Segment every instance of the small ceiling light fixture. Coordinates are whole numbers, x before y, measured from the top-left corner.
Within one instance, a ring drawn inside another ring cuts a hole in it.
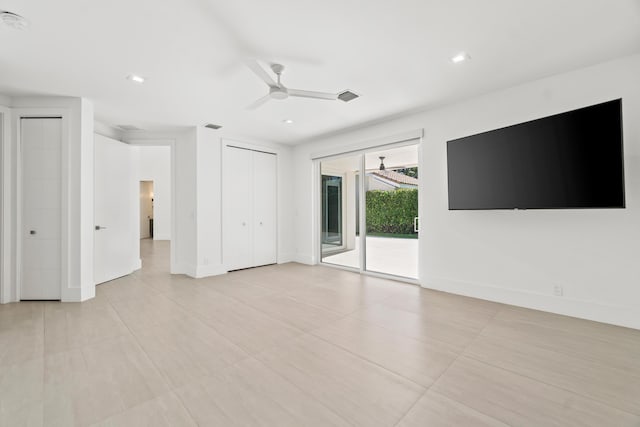
[[[7,26],[13,29],[20,30],[25,30],[29,25],[29,21],[25,18],[17,14],[7,11],[0,11],[0,20]]]
[[[467,53],[463,52],[460,52],[451,58],[451,61],[454,63],[461,63],[466,61],[470,59],[470,57]]]
[[[127,76],[127,79],[135,83],[141,84],[145,82],[146,79],[143,77],[135,74],[131,74]]]
[[[283,123],[288,124],[293,124],[294,122],[294,121],[290,119],[287,119],[283,120]]]

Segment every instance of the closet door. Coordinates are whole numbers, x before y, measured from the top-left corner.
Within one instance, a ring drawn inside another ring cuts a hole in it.
[[[276,191],[277,169],[277,155],[253,151],[253,220],[254,234],[253,243],[254,265],[257,266],[276,263],[277,259],[277,212],[276,205],[277,195]]]
[[[252,197],[253,191],[253,180],[252,151],[225,146],[223,160],[223,260],[228,271],[235,270],[253,266],[252,245],[253,201]]]
[[[22,118],[21,124],[22,188],[22,222],[21,239],[22,247],[20,300],[59,300],[61,296],[61,207],[61,169],[62,123],[61,118]]]

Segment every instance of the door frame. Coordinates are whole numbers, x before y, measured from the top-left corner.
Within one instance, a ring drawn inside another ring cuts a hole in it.
[[[422,152],[424,133],[422,129],[417,131],[407,133],[400,135],[383,138],[358,145],[351,150],[347,150],[314,155],[310,156],[313,163],[313,201],[312,205],[313,229],[313,247],[314,253],[313,258],[314,264],[355,272],[365,275],[389,279],[419,285],[422,274],[419,260],[418,264],[418,278],[414,279],[390,274],[366,270],[366,195],[365,188],[366,174],[365,155],[370,152],[416,145],[418,152],[418,169],[423,167]],[[360,165],[359,170],[360,179],[358,184],[360,193],[359,203],[360,213],[359,223],[360,261],[359,268],[327,263],[322,260],[322,216],[320,211],[322,207],[322,177],[321,162],[334,159],[344,158],[351,156],[359,156]],[[418,194],[418,216],[423,217],[422,191]],[[419,184],[422,188],[423,174],[419,174]],[[421,245],[419,242],[418,255],[418,261],[422,250]]]
[[[0,105],[0,202],[0,304],[11,302],[12,286],[11,250],[13,238],[13,233],[11,225],[11,214],[10,210],[12,190],[11,185],[11,174],[12,170],[11,163],[10,136],[11,120],[10,118],[11,110],[7,107]]]
[[[23,168],[21,123],[23,119],[31,119],[40,118],[61,120],[61,145],[60,154],[61,158],[60,169],[60,178],[61,186],[60,199],[61,213],[60,236],[61,265],[60,272],[60,288],[61,301],[65,300],[65,292],[69,279],[69,262],[70,258],[69,249],[69,209],[70,182],[69,159],[70,154],[69,145],[69,109],[63,108],[47,108],[34,111],[30,109],[16,109],[14,116],[15,144],[16,150],[14,155],[16,160],[15,186],[16,194],[14,211],[15,217],[15,290],[16,301],[21,301],[22,277],[22,247],[23,237],[22,233],[23,203],[23,185],[22,172]]]
[[[347,193],[345,190],[346,178],[346,174],[340,172],[329,170],[321,171],[320,183],[321,187],[320,191],[322,196],[323,187],[322,189],[322,177],[327,176],[336,178],[340,178],[340,235],[341,233],[340,244],[335,246],[334,251],[339,252],[345,249],[347,245],[345,239],[344,233],[347,216],[347,211],[346,207],[347,203]],[[320,208],[324,203],[321,197]],[[323,211],[320,216],[322,222],[322,216],[324,213]],[[321,232],[323,225],[321,221]],[[322,235],[320,238],[322,245]]]
[[[148,147],[167,146],[170,148],[170,183],[171,201],[170,210],[171,214],[170,235],[170,273],[175,275],[178,269],[176,255],[176,228],[177,230],[175,186],[176,188],[176,164],[175,160],[176,156],[176,139],[172,138],[151,138],[147,139],[132,138],[121,141],[132,146]]]

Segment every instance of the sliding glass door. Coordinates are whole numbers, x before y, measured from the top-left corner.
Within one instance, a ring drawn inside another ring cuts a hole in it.
[[[418,276],[418,144],[367,151],[358,154],[321,160],[320,165],[321,199],[321,224],[320,228],[321,258],[323,263],[351,268],[362,272],[368,271],[416,280]]]
[[[365,270],[413,279],[418,279],[418,244],[419,240],[418,223],[418,154],[416,145],[365,153],[365,167],[366,171],[365,190],[366,197],[365,210],[366,233]]]

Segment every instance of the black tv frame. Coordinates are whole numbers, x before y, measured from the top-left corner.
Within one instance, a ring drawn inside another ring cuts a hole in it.
[[[624,160],[625,160],[624,149],[624,121],[622,105],[623,103],[623,98],[617,98],[601,102],[570,110],[565,111],[531,120],[497,128],[482,132],[468,135],[447,141],[447,194],[448,210],[452,211],[503,210],[574,210],[613,209],[626,209],[626,188]],[[621,165],[621,178],[622,202],[620,206],[575,207],[501,207],[479,208],[452,208],[449,193],[451,191],[448,159],[449,153],[449,144],[464,139],[518,126],[543,120],[575,111],[608,103],[615,101],[619,101],[620,115],[620,143]]]

